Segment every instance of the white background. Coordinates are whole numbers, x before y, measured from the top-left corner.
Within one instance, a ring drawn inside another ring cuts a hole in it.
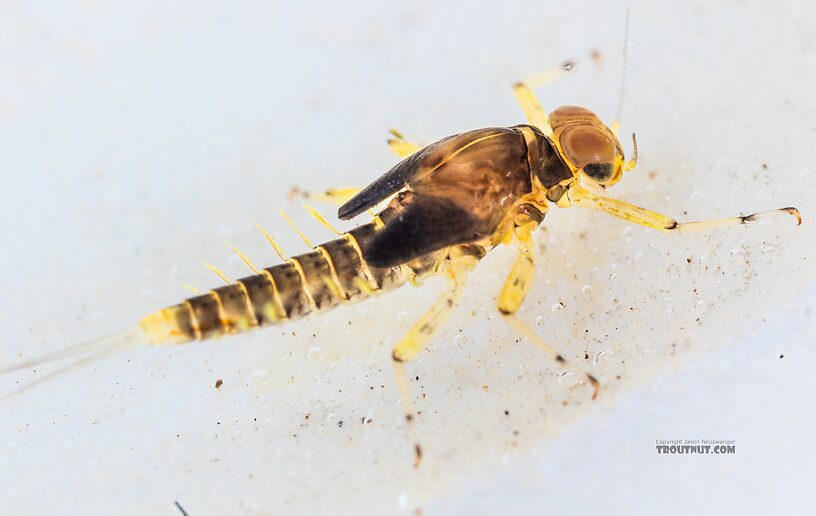
[[[0,506],[6,514],[179,514],[175,500],[191,514],[382,513],[470,514],[587,512],[632,514],[801,513],[811,502],[813,459],[814,272],[815,12],[810,3],[748,2],[632,3],[623,134],[637,131],[642,164],[609,193],[687,221],[794,205],[801,209],[806,223],[796,228],[790,220],[704,235],[662,235],[590,212],[553,211],[538,235],[541,267],[521,317],[604,383],[599,400],[590,403],[588,388],[565,376],[493,315],[494,297],[513,258],[506,248],[491,253],[474,272],[461,307],[411,370],[421,412],[414,430],[427,452],[421,469],[411,469],[413,456],[391,372],[390,347],[442,290],[437,281],[315,318],[249,335],[175,348],[139,349],[45,385],[0,406]],[[182,282],[207,289],[219,281],[198,263],[215,262],[234,278],[247,273],[221,239],[243,248],[259,265],[276,263],[251,221],[262,222],[292,254],[305,249],[275,212],[285,207],[315,241],[330,238],[288,195],[290,190],[367,184],[395,162],[383,143],[390,126],[423,143],[472,128],[523,122],[509,84],[575,57],[575,73],[538,91],[544,105],[582,104],[610,121],[619,101],[625,6],[617,2],[390,3],[364,2],[331,7],[303,2],[85,2],[4,2],[0,8],[0,151],[3,305],[0,311],[0,362],[7,363],[118,330],[186,296]],[[658,456],[655,439],[734,439],[734,456]],[[2,378],[7,392],[40,373],[22,372]],[[600,65],[587,58],[594,48],[601,52]]]

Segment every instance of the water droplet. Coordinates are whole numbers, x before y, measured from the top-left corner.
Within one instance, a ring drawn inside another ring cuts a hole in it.
[[[691,192],[689,196],[690,201],[691,200],[695,200],[699,195],[699,192],[695,190],[696,191]]]
[[[401,323],[405,323],[408,321],[410,313],[406,310],[402,310],[396,315],[397,322]]]
[[[557,304],[552,305],[551,309],[552,313],[556,313],[562,311],[564,308],[564,304],[561,302],[555,303]]]
[[[615,280],[617,277],[617,275],[615,274],[611,274],[609,277],[610,280]]]
[[[320,353],[321,349],[319,346],[314,346],[308,350],[307,356],[310,358],[314,358],[316,355]]]
[[[455,345],[460,346],[463,344],[464,340],[464,336],[461,334],[456,334],[453,339]]]
[[[744,253],[744,249],[740,247],[739,247],[732,249],[730,252],[730,257],[733,259],[737,259],[742,258],[742,257]]]
[[[576,374],[571,371],[564,371],[564,372],[560,374],[558,378],[558,383],[562,385],[564,381],[568,376]]]
[[[605,354],[612,354],[613,352],[607,349],[603,349],[594,355],[593,360],[593,366],[597,365],[599,358]]]
[[[269,391],[274,388],[274,377],[270,372],[262,370],[256,370],[249,373],[246,378],[245,384],[253,394],[258,395]]]
[[[543,325],[546,321],[545,317],[542,316],[538,316],[536,319],[536,325]]]
[[[635,254],[634,257],[635,260],[640,260],[645,255],[641,252],[639,252]]]
[[[520,361],[518,365],[519,369],[522,370],[526,369],[528,364],[527,363],[526,361]]]
[[[403,510],[407,508],[407,497],[405,493],[401,493],[398,498],[398,506]]]
[[[585,294],[591,294],[593,290],[592,286],[588,284],[587,284],[582,287],[582,292]]]
[[[775,247],[771,245],[766,245],[761,249],[761,253],[763,257],[765,257],[769,255],[775,251]]]

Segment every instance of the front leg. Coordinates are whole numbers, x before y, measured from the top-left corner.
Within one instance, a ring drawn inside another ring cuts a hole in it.
[[[801,216],[798,209],[790,207],[747,215],[723,219],[680,223],[674,219],[665,215],[618,200],[597,195],[582,187],[576,183],[569,187],[567,192],[557,204],[562,207],[573,206],[594,208],[627,221],[662,231],[675,233],[701,231],[734,226],[770,219],[780,216],[789,215],[797,218],[797,224],[801,224]]]

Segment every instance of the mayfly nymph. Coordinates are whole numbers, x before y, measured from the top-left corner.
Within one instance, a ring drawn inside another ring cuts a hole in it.
[[[562,106],[547,115],[527,82],[518,82],[513,88],[529,123],[508,127],[492,127],[455,134],[424,147],[412,144],[394,130],[389,147],[403,159],[373,183],[360,190],[329,190],[322,198],[339,203],[338,218],[351,219],[387,203],[371,220],[342,234],[310,207],[310,212],[339,237],[314,248],[308,253],[286,258],[268,232],[259,227],[284,262],[259,270],[239,250],[235,250],[255,273],[148,315],[130,330],[19,363],[0,371],[4,373],[70,357],[77,361],[40,378],[35,383],[139,344],[175,344],[235,334],[304,317],[342,304],[359,301],[433,275],[444,276],[450,287],[393,347],[393,358],[398,370],[420,352],[459,300],[466,276],[489,251],[500,244],[516,245],[518,254],[498,297],[497,309],[506,321],[563,367],[567,365],[565,358],[514,315],[530,289],[535,263],[532,236],[552,206],[592,208],[621,219],[667,233],[674,233],[730,227],[790,214],[801,224],[798,209],[791,207],[717,220],[680,223],[673,218],[606,196],[606,191],[637,165],[637,144],[633,134],[633,159],[626,160],[617,133],[617,122],[607,127],[594,113],[582,107]],[[599,382],[585,371],[582,376],[594,387],[593,398],[598,394]],[[410,420],[410,401],[403,395],[406,412]]]

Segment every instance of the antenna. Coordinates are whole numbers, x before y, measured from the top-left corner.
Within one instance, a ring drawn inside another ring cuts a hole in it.
[[[621,118],[624,101],[625,93],[626,78],[628,54],[628,40],[629,28],[630,10],[627,6],[625,13],[624,31],[623,50],[622,75],[621,78],[619,100],[618,107],[615,119],[619,124]]]

